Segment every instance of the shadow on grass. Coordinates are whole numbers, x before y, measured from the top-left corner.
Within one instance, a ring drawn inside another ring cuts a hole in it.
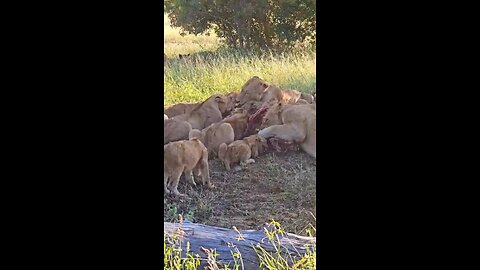
[[[279,52],[271,50],[256,51],[236,49],[232,48],[224,47],[220,47],[212,51],[208,50],[204,50],[187,54],[178,54],[171,59],[176,61],[175,62],[210,61],[221,60],[227,58],[234,60],[240,60],[259,59],[283,58],[287,56],[292,57],[302,55],[310,55],[315,53],[315,49],[293,49],[287,52]]]

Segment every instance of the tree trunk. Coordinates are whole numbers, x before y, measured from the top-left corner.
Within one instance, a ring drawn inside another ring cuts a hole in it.
[[[187,242],[190,243],[190,254],[198,254],[203,258],[200,270],[206,265],[208,257],[202,247],[215,250],[218,255],[215,260],[228,264],[230,262],[232,267],[233,263],[232,252],[236,253],[236,247],[242,258],[244,269],[258,269],[259,263],[258,257],[252,246],[259,244],[266,250],[273,253],[275,249],[268,239],[263,240],[266,236],[263,227],[256,230],[239,230],[240,234],[235,230],[198,224],[185,221],[182,223],[174,223],[164,222],[164,233],[168,235],[175,235],[179,237],[182,250],[182,257],[184,257]],[[284,236],[279,235],[280,245],[284,248],[288,249],[289,253],[293,256],[300,254],[304,254],[306,251],[305,245],[314,246],[316,242],[316,237],[304,237],[293,234],[285,233]]]

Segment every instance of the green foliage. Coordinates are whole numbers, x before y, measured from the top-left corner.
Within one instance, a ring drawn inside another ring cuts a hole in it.
[[[296,44],[308,41],[314,43],[316,36],[316,1],[310,0],[198,0],[164,0],[165,10],[169,15],[172,24],[176,27],[180,27],[187,33],[198,34],[207,33],[211,29],[230,47],[241,49],[268,49],[273,50],[290,48]]]

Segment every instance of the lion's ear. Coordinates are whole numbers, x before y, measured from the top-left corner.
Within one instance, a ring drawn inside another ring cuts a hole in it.
[[[220,102],[221,100],[221,96],[216,96],[215,99],[216,102]]]

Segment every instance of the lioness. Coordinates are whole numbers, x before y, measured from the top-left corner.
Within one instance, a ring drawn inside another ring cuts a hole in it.
[[[186,178],[192,185],[196,186],[192,172],[193,170],[197,176],[201,176],[203,185],[207,184],[210,189],[214,187],[210,180],[208,160],[208,151],[201,141],[197,139],[190,140],[184,140],[170,143],[164,146],[164,192],[168,194],[172,191],[175,196],[186,196],[178,192],[178,183],[183,172]]]
[[[221,95],[214,95],[209,98],[203,102],[199,104],[191,111],[187,113],[175,116],[170,119],[175,119],[189,122],[191,124],[192,128],[201,130],[210,125],[214,123],[220,122],[222,119],[222,115],[228,111],[228,97]]]
[[[164,114],[171,118],[175,116],[187,113],[192,111],[195,107],[199,105],[199,103],[179,103],[174,105],[166,107],[164,110]]]
[[[246,83],[237,99],[239,105],[242,106],[247,103],[254,101],[254,102],[259,101],[266,104],[272,100],[282,102],[285,104],[293,104],[298,102],[303,103],[313,103],[313,96],[309,94],[298,92],[300,91],[289,89],[283,89],[277,86],[272,84],[268,84],[257,77],[253,77]]]
[[[212,158],[213,156],[218,154],[218,148],[221,143],[229,144],[234,141],[234,130],[229,123],[223,123],[221,122],[213,124],[206,128],[201,131],[197,129],[192,129],[189,134],[189,139],[198,138],[205,146],[208,150],[209,157]]]
[[[262,103],[263,102],[268,102],[272,100],[276,100],[277,101],[285,103],[283,104],[295,103],[299,100],[301,96],[300,92],[296,90],[286,89],[282,89],[279,87],[275,85],[270,85],[265,91],[261,98]]]
[[[300,144],[301,149],[311,156],[316,158],[316,108],[315,104],[303,105],[285,105],[280,102],[269,109],[263,119],[262,128],[259,132],[258,135],[265,138],[274,137],[280,138],[286,140],[290,140]]]
[[[251,78],[242,86],[240,94],[236,97],[236,99],[238,106],[243,106],[246,102],[251,101],[260,101],[265,91],[265,89],[267,89],[269,85],[268,83],[257,76],[255,76]]]
[[[173,141],[183,140],[188,139],[189,132],[190,132],[192,128],[190,124],[188,122],[175,119],[171,118],[172,119],[168,119],[164,120],[164,144],[166,144]]]

